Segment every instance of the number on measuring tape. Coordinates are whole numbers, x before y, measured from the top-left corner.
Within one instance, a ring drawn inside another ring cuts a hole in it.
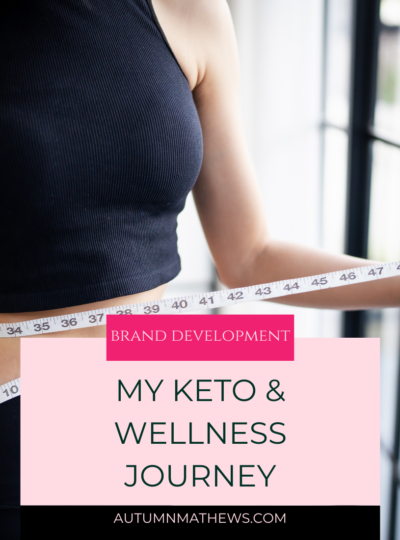
[[[10,388],[10,390],[11,394],[15,394],[17,393],[19,389],[16,385],[12,385]],[[3,390],[3,392],[4,393],[5,393],[8,398],[10,394],[9,395],[8,389]]]
[[[101,322],[104,315],[103,313],[95,315],[93,314],[89,316],[89,322],[90,324],[94,324],[98,322]]]
[[[5,384],[0,386],[0,404],[7,401],[20,395],[20,379],[16,379],[14,380],[9,382]]]
[[[48,331],[50,328],[50,326],[48,322],[43,322],[45,323],[40,323],[34,324],[34,330],[35,332]]]
[[[15,329],[12,327],[8,327],[7,329],[7,333],[10,335],[22,334],[22,331],[20,327],[15,328]]]
[[[243,296],[243,292],[241,291],[240,291],[233,293],[229,294],[228,299],[229,300],[240,300],[244,298]]]
[[[291,288],[289,284],[287,284],[284,288],[284,290],[288,290],[289,291],[293,289],[298,289],[300,288],[297,282],[296,283],[295,282]]]
[[[207,299],[206,297],[201,298],[201,301],[200,299],[199,304],[207,306],[209,301],[212,305],[214,303],[213,298],[212,296]]]
[[[154,305],[152,306],[145,306],[144,309],[144,313],[146,314],[157,313],[161,310],[160,309],[159,305]]]
[[[179,309],[180,308],[184,309],[188,307],[186,306],[188,305],[186,300],[181,300],[178,305],[178,301],[174,302],[171,307],[175,309]]]
[[[356,279],[356,276],[354,272],[350,272],[349,274],[343,274],[340,278],[341,281],[353,280]]]
[[[371,269],[368,273],[368,275],[373,275],[373,276],[377,275],[381,275],[383,268],[384,267],[378,267],[380,268],[376,268],[376,272],[374,269]]]
[[[127,309],[125,310],[119,310],[115,313],[118,315],[125,315],[123,314],[131,315],[132,313],[131,309]]]
[[[318,279],[313,280],[312,284],[311,285],[319,286],[320,285],[326,285],[328,283],[328,279],[327,281],[326,277],[322,277],[319,281]]]
[[[63,319],[61,322],[62,327],[64,328],[68,328],[69,326],[73,327],[77,325],[77,322],[76,318],[72,318],[70,319]]]
[[[271,294],[271,290],[270,287],[266,287],[262,289],[260,288],[258,289],[255,294],[260,296],[264,295],[268,295]]]

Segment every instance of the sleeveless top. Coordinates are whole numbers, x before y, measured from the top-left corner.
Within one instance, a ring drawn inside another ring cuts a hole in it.
[[[157,20],[150,0],[16,0],[0,10],[0,187],[0,312],[38,311],[89,303],[150,290],[173,279],[180,271],[176,232],[177,216],[196,180],[200,169],[203,149],[201,127],[188,82],[175,57]]]

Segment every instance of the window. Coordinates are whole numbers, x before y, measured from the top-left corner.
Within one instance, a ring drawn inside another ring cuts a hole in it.
[[[400,260],[400,215],[397,206],[400,196],[400,0],[325,0],[324,75],[324,108],[323,131],[325,163],[323,170],[324,205],[326,209],[324,224],[324,245],[330,249],[340,250],[341,244],[348,254],[386,262]],[[400,498],[399,465],[400,430],[400,309],[344,313],[343,335],[347,337],[381,337],[381,531],[383,540],[396,540],[400,532]],[[345,197],[343,193],[343,162],[347,162],[347,187]],[[346,210],[345,232],[340,226],[341,217]]]

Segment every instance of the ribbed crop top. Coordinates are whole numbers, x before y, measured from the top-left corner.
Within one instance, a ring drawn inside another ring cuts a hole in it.
[[[176,230],[177,218],[198,176],[202,159],[202,134],[199,120],[188,82],[171,50],[154,13],[150,0],[17,0],[1,13],[0,22],[0,187],[0,312],[38,311],[88,303],[150,290],[173,279],[180,271]]]

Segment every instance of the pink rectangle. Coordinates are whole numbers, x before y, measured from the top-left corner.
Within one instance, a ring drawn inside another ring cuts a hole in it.
[[[379,414],[379,339],[296,339],[296,362],[138,362],[133,365],[127,362],[106,362],[106,340],[101,338],[61,339],[22,339],[21,362],[21,499],[27,505],[378,505],[380,449]],[[193,483],[190,477],[194,465],[208,466],[212,474],[217,465],[226,475],[233,466],[234,485],[230,486],[220,476],[218,486],[214,481]],[[134,465],[140,472],[150,465],[156,465],[165,472],[165,479],[158,487],[147,487],[139,477],[135,486],[129,487]],[[245,480],[254,487],[240,487],[240,465],[252,466],[253,477]],[[181,482],[184,465],[187,469],[187,482],[180,487],[171,486],[167,478],[170,465],[175,484]],[[116,423],[124,436],[130,421],[141,439],[136,442],[131,429],[124,445],[121,441]],[[226,424],[225,444],[212,432],[208,442],[207,423],[211,423],[221,435]],[[275,466],[267,487],[258,467],[268,472]],[[270,426],[275,422],[275,431],[285,434],[286,440],[281,445],[282,438],[271,431]],[[175,380],[184,391],[175,400]],[[210,391],[197,393],[197,381]],[[284,401],[272,389],[274,381],[279,381],[278,391]],[[237,432],[235,445],[232,436],[234,423]],[[126,389],[119,397],[120,380]],[[267,438],[262,445],[263,440],[258,431],[266,432]],[[238,400],[252,397],[251,382],[255,388],[254,396],[246,401]],[[184,444],[172,444],[172,423],[174,440]],[[136,384],[142,380],[141,395]],[[203,444],[190,444],[190,436],[194,440]],[[220,382],[225,380],[223,396]],[[152,442],[152,422],[155,433]]]
[[[193,315],[156,315],[152,316],[144,315],[129,316],[125,315],[107,315],[107,360],[116,361],[164,360],[221,361],[294,361],[294,315],[221,315],[215,316]]]

